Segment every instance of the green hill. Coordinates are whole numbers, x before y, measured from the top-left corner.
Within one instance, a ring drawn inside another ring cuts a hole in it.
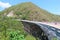
[[[55,22],[53,21],[57,22],[55,21],[60,21],[60,16],[53,14],[41,8],[30,2],[26,2],[24,3],[18,4],[13,6],[9,8],[4,10],[3,13],[6,13],[6,16],[9,12],[13,11],[14,16],[15,18],[26,19],[24,20],[28,19],[27,20],[40,21],[44,21]]]

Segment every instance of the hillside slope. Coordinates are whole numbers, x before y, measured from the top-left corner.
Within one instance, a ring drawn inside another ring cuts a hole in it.
[[[9,8],[4,10],[2,13],[4,13],[4,15],[8,15],[12,10],[13,12],[14,18],[24,19],[27,20],[25,19],[29,20],[38,21],[43,21],[56,22],[56,21],[60,22],[60,16],[52,14],[41,8],[30,2],[25,2],[27,3],[23,3],[16,5],[15,5]]]

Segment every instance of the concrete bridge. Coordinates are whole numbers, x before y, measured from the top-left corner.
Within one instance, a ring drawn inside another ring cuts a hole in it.
[[[24,26],[24,30],[28,33],[36,38],[40,38],[36,40],[60,40],[60,25],[59,27],[55,26],[57,25],[56,23],[54,27],[54,25],[52,25],[49,23],[41,22],[31,21],[25,20],[21,20],[21,22],[22,22]]]

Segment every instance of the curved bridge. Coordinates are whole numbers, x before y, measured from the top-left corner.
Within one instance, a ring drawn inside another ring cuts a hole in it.
[[[22,22],[24,26],[24,30],[31,35],[37,38],[40,38],[36,40],[60,40],[60,29],[54,27],[40,22],[31,21],[23,20],[20,22]]]

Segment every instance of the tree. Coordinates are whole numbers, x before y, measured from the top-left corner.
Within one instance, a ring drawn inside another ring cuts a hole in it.
[[[21,31],[11,31],[10,33],[9,40],[25,40],[25,39],[24,35],[19,32]]]

